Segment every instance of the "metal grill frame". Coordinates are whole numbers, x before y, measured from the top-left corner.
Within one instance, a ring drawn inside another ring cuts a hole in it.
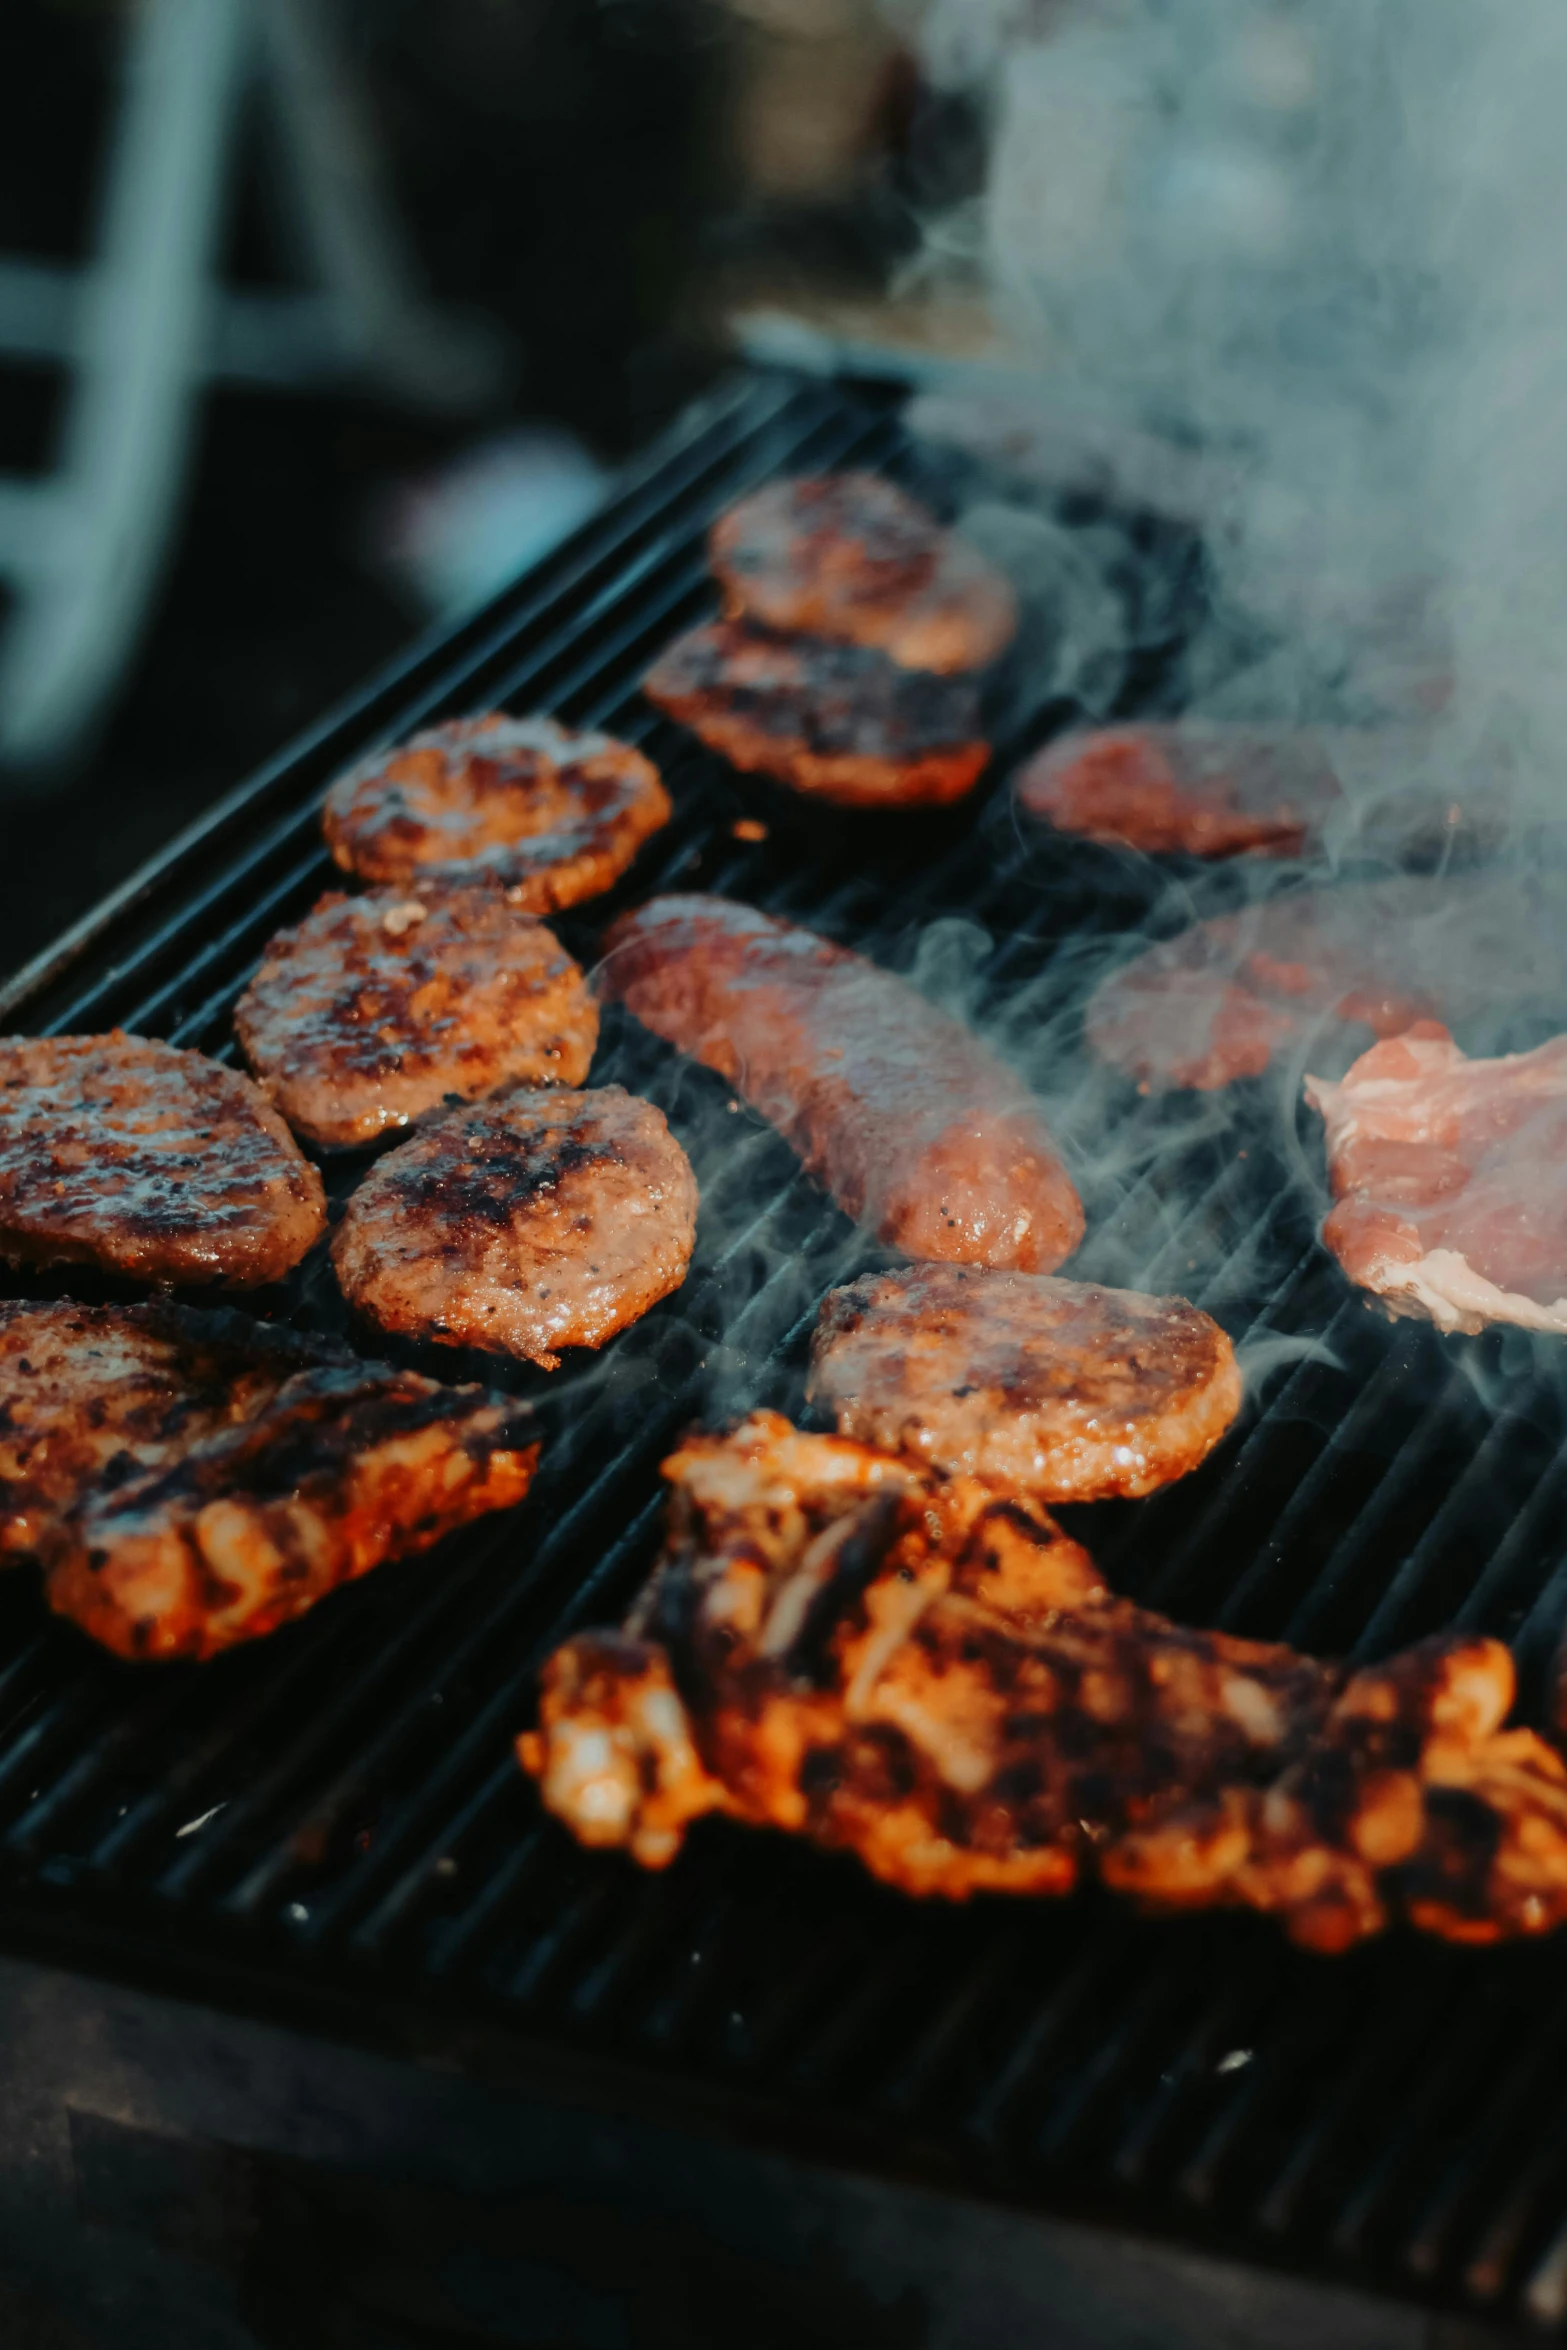
[[[713,1824],[663,1879],[578,1851],[540,1815],[510,1756],[539,1658],[572,1626],[614,1618],[644,1573],[658,1534],[657,1457],[717,1381],[728,1404],[796,1401],[804,1340],[822,1289],[870,1260],[776,1138],[742,1114],[721,1150],[726,1090],[609,1017],[597,1072],[651,1089],[703,1148],[705,1242],[688,1293],[616,1345],[614,1372],[554,1391],[557,1456],[525,1510],[367,1583],[253,1653],[189,1672],[123,1669],[43,1621],[24,1578],[0,1591],[0,1946],[382,2046],[591,2084],[595,2094],[850,2163],[1100,2219],[1430,2303],[1558,2328],[1567,2320],[1567,1991],[1558,1947],[1463,1953],[1396,1936],[1335,1963],[1304,1958],[1253,1918],[1144,1924],[1092,1893],[1064,1904],[921,1907],[872,1887],[850,1864]],[[731,890],[907,964],[924,926],[947,915],[985,926],[969,990],[1022,1050],[1030,1005],[1071,1010],[1073,952],[1150,913],[1146,867],[1017,838],[1000,788],[939,819],[838,818],[734,777],[641,705],[635,679],[662,641],[712,606],[700,535],[725,501],[777,471],[863,463],[922,478],[888,389],[745,375],[700,403],[571,542],[457,631],[438,634],[203,820],[0,992],[9,1028],[133,1027],[224,1050],[230,1003],[268,936],[329,879],[315,818],[322,788],[347,760],[422,723],[484,705],[543,706],[646,743],[668,773],[678,814],[614,897],[560,926],[583,955],[617,907],[672,883]],[[1205,1470],[1153,1500],[1073,1515],[1114,1580],[1177,1615],[1372,1655],[1447,1621],[1507,1632],[1537,1693],[1567,1597],[1550,1530],[1567,1488],[1567,1393],[1550,1354],[1377,1323],[1316,1249],[1296,1138],[1242,1088],[1233,1125],[1204,1114],[1172,1153],[1169,1109],[1132,1103],[1081,1068],[1077,1106],[1115,1114],[1129,1139],[1121,1175],[1090,1193],[1089,1272],[1136,1262],[1149,1284],[1188,1289],[1260,1352],[1260,1403]],[[312,1269],[279,1309],[331,1321],[330,1281]],[[1064,715],[1026,708],[995,774]],[[742,847],[732,820],[762,810],[770,839]]]

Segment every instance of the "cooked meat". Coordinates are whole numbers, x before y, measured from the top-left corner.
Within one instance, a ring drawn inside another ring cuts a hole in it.
[[[1179,1298],[1157,1298],[1044,1276],[966,1266],[922,1266],[864,1278],[829,1295],[821,1309],[813,1349],[810,1394],[833,1408],[839,1434],[1050,1503],[1146,1494],[1200,1464],[1230,1425],[1241,1402],[1241,1382],[1230,1340],[1214,1321]]]
[[[556,1369],[560,1346],[598,1347],[683,1283],[694,1240],[698,1190],[689,1163],[659,1109],[615,1085],[591,1091],[526,1091],[438,1118],[382,1159],[352,1197],[333,1243],[333,1259],[345,1296],[381,1328],[450,1344],[502,1350]]]
[[[418,1552],[479,1515],[511,1506],[526,1493],[538,1454],[528,1405],[475,1387],[454,1388],[384,1366],[351,1364],[302,1371],[251,1416],[210,1436],[168,1466],[156,1467],[89,1501],[73,1522],[71,1544],[49,1569],[46,1589],[51,1607],[118,1654],[137,1659],[205,1658],[241,1641],[265,1635],[384,1561]]]
[[[475,886],[442,892],[427,901],[384,888],[356,898],[327,894],[299,925],[274,937],[235,1012],[236,1034],[263,1088],[297,1132],[321,1148],[350,1147],[408,1123],[445,1100],[478,1098],[512,1082],[579,1084],[589,1068],[597,1036],[598,1009],[579,969],[544,925],[514,908],[494,887]]]
[[[361,763],[336,781],[327,794],[323,821],[327,842],[338,865],[368,881],[407,889],[416,884],[485,880],[503,887],[511,904],[540,916],[601,893],[627,869],[645,839],[669,820],[672,809],[656,768],[634,748],[599,733],[571,734],[549,717],[491,714],[448,722]]]
[[[1322,1235],[1352,1281],[1378,1295],[1393,1313],[1428,1317],[1444,1330],[1475,1331],[1496,1320],[1567,1333],[1567,1035],[1534,1051],[1495,1060],[1468,1059],[1441,1025],[1425,1021],[1363,1054],[1340,1084],[1307,1077],[1306,1096],[1324,1117],[1334,1204]]]
[[[883,654],[818,638],[779,638],[743,622],[728,620],[696,628],[668,646],[643,682],[648,697],[741,771],[766,773],[809,796],[857,807],[933,805],[958,800],[970,790],[989,759],[989,746],[979,735],[978,699],[971,681],[900,669]]]
[[[339,1348],[229,1311],[199,1311],[163,1300],[130,1306],[89,1307],[71,1303],[0,1302],[0,1553],[49,1561],[59,1554],[71,1521],[85,1500],[182,1456],[220,1430],[254,1417],[298,1371],[345,1358]]]
[[[1279,1915],[1294,1939],[1320,1951],[1338,1951],[1398,1916],[1447,1939],[1474,1943],[1548,1931],[1567,1921],[1567,1764],[1530,1730],[1501,1730],[1515,1693],[1512,1657],[1498,1641],[1447,1636],[1354,1675],[1306,1752],[1267,1791],[1236,1787],[1186,1805],[1107,1848],[1100,1862],[1106,1882],[1157,1907],[1239,1903]]]
[[[1320,740],[1308,732],[1185,721],[1174,724],[1140,724],[1070,733],[1052,742],[1021,770],[1015,786],[1021,808],[1064,831],[1155,853],[1181,851],[1197,857],[1221,858],[1249,852],[1275,856],[1296,856],[1318,832],[1342,796],[1334,768]]]
[[[1087,1029],[1093,1048],[1147,1091],[1175,1085],[1211,1089],[1264,1072],[1276,1053],[1328,1031],[1362,1029],[1377,1037],[1398,1035],[1421,1017],[1484,1021],[1540,1011],[1567,1019],[1567,930],[1556,917],[1554,876],[1538,872],[1446,880],[1408,878],[1372,887],[1279,895],[1235,914],[1204,922],[1142,952],[1101,981],[1088,1008]]]
[[[938,1011],[895,975],[812,934],[720,897],[661,897],[621,918],[608,933],[599,986],[662,1038],[719,1072],[782,1132],[843,1209],[911,1256],[1049,1271],[1071,1252],[1083,1234],[1082,1208],[1032,1098],[965,1027]]]
[[[1238,1903],[1276,1914],[1296,1941],[1333,1952],[1399,1918],[1449,1939],[1471,1943],[1544,1932],[1567,1921],[1567,1763],[1534,1732],[1502,1730],[1515,1691],[1510,1655],[1498,1642],[1451,1635],[1351,1676],[1286,1648],[1178,1626],[1106,1591],[1087,1558],[1034,1504],[1004,1497],[962,1473],[945,1479],[845,1439],[801,1435],[776,1414],[759,1412],[728,1437],[692,1437],[664,1467],[674,1491],[664,1559],[624,1633],[569,1640],[545,1669],[539,1725],[518,1746],[548,1805],[587,1844],[624,1846],[650,1868],[673,1859],[690,1821],[714,1810],[854,1852],[873,1873],[915,1894],[1066,1892],[1084,1869],[1155,1909]]]
[[[806,1436],[764,1411],[726,1438],[693,1436],[664,1467],[673,1489],[669,1541],[659,1574],[625,1634],[571,1640],[547,1667],[539,1731],[519,1746],[549,1805],[588,1842],[625,1844],[648,1866],[672,1859],[689,1819],[714,1808],[855,1852],[874,1873],[912,1892],[962,1897],[978,1889],[1066,1892],[1103,1837],[1138,1822],[1173,1794],[1270,1783],[1326,1715],[1341,1676],[1291,1651],[1174,1625],[1106,1592],[1086,1555],[1039,1510],[964,1476],[942,1479],[842,1438]]]
[[[731,617],[747,617],[775,629],[804,632],[876,649],[903,667],[943,673],[981,668],[1003,651],[1017,630],[1016,602],[1010,585],[982,556],[891,483],[873,474],[845,474],[773,482],[736,503],[712,528],[709,554]]]
[[[326,1225],[321,1177],[302,1155],[283,1121],[249,1079],[199,1054],[115,1031],[105,1036],[0,1039],[0,1257],[17,1264],[87,1263],[147,1281],[253,1287],[278,1279],[305,1254]]]

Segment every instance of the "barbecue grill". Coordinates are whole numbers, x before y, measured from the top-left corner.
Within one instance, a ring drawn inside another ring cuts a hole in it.
[[[1252,1917],[1145,1922],[1091,1892],[1065,1903],[916,1904],[788,1841],[706,1822],[666,1876],[579,1850],[540,1810],[512,1755],[542,1658],[568,1631],[624,1612],[658,1542],[660,1455],[694,1417],[764,1403],[799,1412],[807,1337],[821,1292],[875,1255],[728,1088],[608,1012],[595,1074],[658,1100],[698,1165],[704,1209],[691,1281],[585,1371],[494,1373],[543,1399],[546,1461],[527,1505],[340,1596],[285,1633],[201,1668],[129,1669],[45,1618],[29,1577],[0,1585],[0,1962],[13,2113],[34,2117],[0,2165],[7,2273],[60,2261],[71,2207],[122,2280],[177,2260],[205,2317],[148,2341],[679,2343],[726,2340],[922,2341],[919,2295],[1006,2274],[1048,2277],[1059,2341],[1420,2341],[1430,2313],[1557,2329],[1567,2317],[1567,1975],[1561,1943],[1474,1953],[1395,1935],[1333,1962],[1302,1955]],[[1087,1273],[1183,1291],[1226,1322],[1254,1372],[1249,1414],[1202,1470],[1153,1500],[1066,1514],[1119,1588],[1180,1617],[1369,1658],[1453,1622],[1509,1638],[1538,1708],[1566,1602],[1567,1415],[1559,1352],[1510,1332],[1457,1343],[1371,1314],[1316,1245],[1307,1154],[1262,1087],[1211,1102],[1141,1103],[1087,1063],[1072,1023],[1088,975],[1151,901],[1136,861],[1016,835],[1000,794],[940,816],[842,816],[732,775],[638,698],[649,656],[715,604],[701,537],[724,503],[775,472],[866,465],[932,487],[891,391],[753,374],[723,386],[682,422],[591,524],[482,614],[425,646],[231,799],[19,977],[0,1000],[15,1029],[133,1029],[230,1057],[230,1010],[268,935],[329,885],[318,799],[345,760],[416,725],[481,706],[542,707],[643,743],[666,771],[677,813],[616,894],[560,925],[581,958],[616,910],[664,886],[719,889],[820,929],[961,998],[1044,1085],[1065,1134],[1114,1131],[1116,1160],[1086,1163]],[[1012,678],[996,775],[1062,719]],[[275,1309],[317,1327],[345,1328],[330,1280],[305,1270]],[[294,2262],[323,2316],[318,2336],[267,2300]],[[217,2278],[244,2275],[254,2336],[225,2330]],[[1129,595],[1155,525],[1124,517]],[[1157,643],[1128,689],[1146,705],[1161,686]]]

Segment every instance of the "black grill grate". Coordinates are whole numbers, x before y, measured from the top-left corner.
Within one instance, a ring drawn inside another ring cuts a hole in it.
[[[281,1637],[201,1670],[127,1670],[45,1621],[26,1577],[0,1585],[0,1843],[10,1935],[283,2009],[312,1996],[419,2029],[516,2038],[755,2117],[1012,2197],[1088,2209],[1262,2256],[1555,2325],[1567,2314],[1567,1988],[1559,1946],[1474,1955],[1396,1937],[1337,1963],[1310,1961],[1246,1918],[1143,1925],[1090,1894],[1067,1905],[920,1908],[785,1842],[709,1827],[661,1880],[580,1852],[540,1814],[511,1757],[540,1658],[572,1625],[615,1618],[643,1576],[658,1533],[657,1462],[674,1432],[713,1403],[797,1406],[805,1337],[822,1289],[868,1261],[863,1244],[724,1088],[609,1016],[596,1072],[659,1099],[699,1163],[704,1221],[693,1280],[597,1366],[548,1390],[548,1465],[526,1510],[364,1584]],[[1264,1100],[1174,1109],[1133,1103],[1083,1062],[1070,1017],[1095,946],[1146,909],[1135,873],[1093,853],[1045,855],[1010,832],[1003,807],[926,820],[842,819],[742,784],[653,717],[634,690],[649,655],[711,604],[700,532],[728,497],[777,470],[864,463],[919,477],[887,400],[766,377],[718,393],[583,534],[483,616],[425,652],[260,781],[9,992],[4,1008],[21,1027],[139,1029],[226,1054],[230,1005],[272,927],[303,910],[330,876],[316,827],[320,786],[349,753],[430,717],[499,701],[610,726],[653,748],[678,807],[621,897],[672,884],[723,889],[851,939],[884,959],[962,988],[1045,1085],[1065,1134],[1114,1138],[1084,1170],[1093,1216],[1085,1269],[1186,1290],[1249,1346],[1261,1403],[1204,1471],[1147,1504],[1102,1506],[1078,1524],[1121,1586],[1181,1616],[1372,1653],[1455,1619],[1513,1639],[1536,1702],[1567,1595],[1557,1534],[1567,1480],[1567,1411],[1554,1353],[1511,1335],[1455,1345],[1369,1315],[1315,1248],[1298,1138]],[[278,1310],[333,1322],[331,1279],[309,1269]],[[760,812],[769,837],[738,842],[733,819]]]

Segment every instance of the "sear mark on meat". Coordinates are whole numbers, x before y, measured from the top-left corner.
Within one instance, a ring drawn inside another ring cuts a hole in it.
[[[561,1346],[597,1347],[683,1283],[694,1240],[698,1188],[685,1154],[654,1105],[613,1086],[589,1091],[528,1091],[435,1119],[384,1158],[354,1194],[333,1241],[333,1259],[345,1296],[380,1328],[445,1343],[509,1352],[554,1370]]]
[[[1555,877],[1541,873],[1454,880],[1407,878],[1379,885],[1278,895],[1239,913],[1205,921],[1140,953],[1099,982],[1087,1010],[1087,1033],[1096,1052],[1147,1091],[1178,1086],[1209,1090],[1264,1073],[1276,1055],[1309,1038],[1369,1032],[1371,1037],[1397,1036],[1421,1018],[1487,1022],[1543,1011],[1560,1020],[1567,1012],[1567,932],[1554,916]]]
[[[344,1148],[367,1143],[452,1098],[476,1099],[512,1083],[577,1085],[587,1073],[597,1038],[597,1006],[579,969],[547,928],[506,901],[493,887],[471,886],[420,899],[385,887],[356,898],[328,893],[299,925],[274,937],[235,1012],[236,1033],[257,1079],[294,1129],[320,1148]]]
[[[1020,808],[1062,830],[1105,843],[1120,843],[1151,853],[1180,852],[1209,859],[1248,853],[1282,857],[1296,856],[1317,836],[1342,799],[1338,779],[1325,746],[1312,733],[1189,721],[1132,725],[1068,733],[1048,745],[1021,770],[1014,785]]]
[[[1239,1410],[1242,1388],[1231,1341],[1210,1318],[1179,1298],[1157,1298],[1044,1276],[961,1266],[928,1266],[865,1277],[826,1297],[815,1334],[809,1393],[832,1408],[840,1434],[1051,1503],[1143,1495],[1196,1467],[1219,1441]]]
[[[611,926],[597,984],[659,1036],[719,1073],[781,1131],[844,1211],[911,1256],[1049,1271],[1062,1261],[1083,1237],[1082,1207],[1032,1097],[967,1029],[932,1006],[895,975],[813,934],[719,897],[673,896],[653,900]]]
[[[665,1466],[673,1494],[664,1560],[624,1632],[569,1640],[545,1668],[538,1727],[518,1744],[547,1806],[587,1844],[624,1846],[647,1867],[672,1860],[691,1821],[714,1811],[854,1852],[873,1873],[913,1894],[1064,1893],[1088,1870],[1153,1910],[1229,1903],[1272,1913],[1307,1948],[1336,1952],[1396,1919],[1460,1943],[1538,1934],[1567,1922],[1567,1763],[1534,1732],[1502,1728],[1515,1693],[1511,1657],[1497,1641],[1448,1635],[1353,1675],[1285,1648],[1176,1625],[1106,1591],[1084,1553],[1039,1510],[960,1474],[944,1479],[845,1439],[801,1435],[775,1413],[758,1413],[727,1437],[692,1437]]]
[[[605,734],[572,734],[549,717],[490,714],[448,722],[363,762],[338,779],[327,793],[323,821],[327,843],[338,865],[368,881],[405,889],[428,883],[489,882],[503,887],[511,904],[541,916],[604,892],[627,869],[645,839],[669,820],[672,808],[657,770],[638,750]]]
[[[1308,1076],[1306,1097],[1323,1115],[1334,1204],[1321,1235],[1352,1281],[1375,1294],[1391,1313],[1428,1317],[1445,1331],[1476,1331],[1497,1320],[1567,1334],[1567,1036],[1531,1052],[1492,1060],[1466,1058],[1443,1027],[1427,1021],[1367,1051],[1338,1084]]]
[[[820,638],[781,638],[731,619],[695,628],[668,646],[643,682],[647,697],[743,772],[763,772],[807,795],[850,807],[939,805],[958,800],[970,790],[989,760],[989,747],[979,734],[978,696],[971,681],[900,669],[881,653]]]
[[[736,503],[714,524],[709,543],[711,565],[723,588],[728,616],[876,649],[904,668],[942,673],[976,670],[994,660],[1017,633],[1016,601],[1009,583],[972,547],[891,482],[864,472],[774,481]]]
[[[253,1081],[197,1053],[115,1031],[105,1036],[0,1039],[0,1257],[17,1264],[88,1264],[146,1281],[255,1287],[278,1279],[302,1258],[326,1226],[325,1199],[319,1175]]]

